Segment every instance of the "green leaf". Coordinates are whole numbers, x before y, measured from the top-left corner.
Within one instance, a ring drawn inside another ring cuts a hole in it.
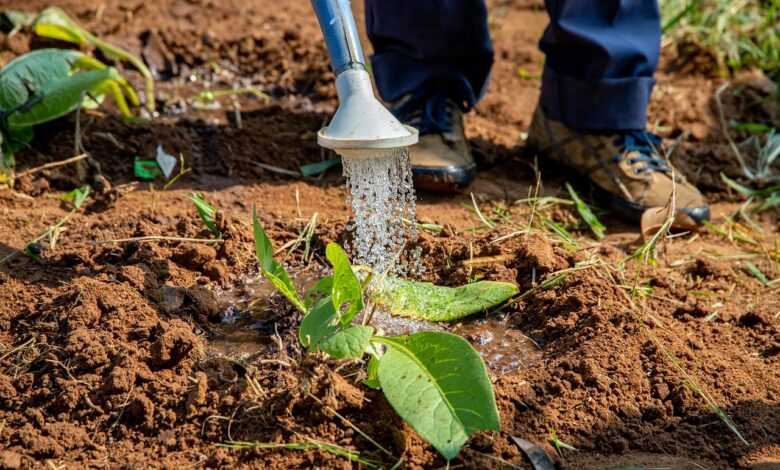
[[[33,26],[35,33],[40,36],[69,42],[80,45],[87,43],[90,35],[79,25],[75,22],[61,9],[57,7],[50,7],[46,9],[37,17]]]
[[[287,272],[273,257],[273,249],[271,243],[257,217],[256,208],[253,206],[253,224],[256,254],[262,273],[276,288],[285,297],[301,312],[307,313],[306,307],[298,295],[294,286]]]
[[[30,92],[42,89],[46,83],[63,79],[68,77],[73,65],[83,54],[73,50],[49,49],[41,49],[17,57],[0,70],[0,108],[7,112],[27,103],[31,97]]]
[[[36,14],[17,10],[7,10],[0,12],[4,28],[10,25],[11,30],[8,34],[8,38],[12,36],[17,32],[25,28],[31,27],[36,18]]]
[[[514,283],[490,281],[480,281],[455,288],[439,286],[426,282],[420,282],[388,277],[370,292],[372,300],[395,315],[430,321],[453,321],[474,314],[484,312],[504,302],[519,293],[519,289]]]
[[[307,309],[316,304],[320,300],[325,297],[329,297],[332,292],[333,280],[332,276],[327,276],[322,278],[304,294],[304,303]]]
[[[349,325],[353,319],[364,307],[361,284],[355,275],[347,255],[339,245],[334,243],[329,243],[326,248],[326,256],[334,268],[333,276],[332,299],[336,310],[340,315],[340,323],[344,326]]]
[[[34,138],[33,128],[21,128],[7,131],[8,135],[0,136],[2,141],[2,158],[0,158],[0,184],[5,183],[6,179],[12,176],[10,170],[14,168],[15,164],[14,154],[28,147]]]
[[[572,199],[579,214],[589,227],[591,231],[599,240],[604,238],[605,234],[606,228],[599,220],[589,207],[578,195],[570,184],[566,182],[566,187]]]
[[[335,359],[359,359],[364,355],[370,344],[371,339],[375,331],[373,327],[361,325],[352,325],[336,332],[320,342],[319,348]]]
[[[89,185],[85,185],[60,196],[60,199],[64,201],[69,201],[73,204],[74,208],[79,209],[88,196],[91,189]]]
[[[81,105],[85,94],[107,80],[115,78],[117,74],[116,70],[112,68],[108,68],[78,73],[65,78],[45,83],[41,89],[36,91],[29,108],[25,107],[11,114],[8,118],[8,123],[11,128],[29,127],[50,121],[63,116],[73,111]]]
[[[221,236],[221,232],[217,226],[215,220],[217,209],[206,201],[202,194],[198,193],[191,193],[189,196],[190,200],[195,204],[199,216],[208,229],[217,237]],[[155,165],[159,170],[159,164],[156,160]]]
[[[381,386],[379,382],[378,375],[380,357],[372,355],[368,363],[366,371],[367,373],[367,378],[363,380],[363,384],[370,388],[377,390],[381,389]]]
[[[759,282],[765,286],[769,286],[770,282],[766,275],[756,266],[751,262],[747,261],[745,264],[745,269],[756,278]]]
[[[455,458],[463,445],[473,433],[483,430],[500,430],[499,418],[492,386],[482,359],[467,341],[456,335],[440,332],[425,332],[407,336],[375,339],[388,346],[388,350],[379,361],[378,376],[381,387],[390,404],[402,418],[410,424],[425,440],[429,442],[448,460]]]
[[[299,328],[299,339],[302,345],[306,348],[316,350],[322,340],[332,335],[338,331],[336,313],[331,298],[328,296],[318,301],[303,319]]]

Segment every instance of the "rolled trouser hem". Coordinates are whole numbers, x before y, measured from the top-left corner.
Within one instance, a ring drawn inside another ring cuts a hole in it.
[[[480,97],[482,90],[475,91],[470,80],[465,74],[453,69],[450,64],[438,64],[427,61],[419,60],[397,52],[392,51],[375,54],[371,57],[372,71],[379,94],[386,101],[391,102],[396,101],[409,94],[415,94],[421,91],[445,93],[450,98],[465,105],[467,109],[473,107]],[[481,69],[473,80],[479,80],[483,89],[492,63],[492,59],[471,62],[483,62]]]
[[[580,130],[626,130],[645,129],[647,120],[647,109],[655,80],[651,77],[614,78],[590,82],[558,74],[547,65],[543,73],[540,103],[547,118],[559,121],[571,129]]]

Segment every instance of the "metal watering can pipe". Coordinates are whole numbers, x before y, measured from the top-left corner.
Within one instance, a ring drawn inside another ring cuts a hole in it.
[[[337,75],[349,68],[365,69],[365,60],[356,25],[349,0],[312,0],[312,4],[317,15],[331,60],[332,68]]]
[[[318,18],[336,78],[336,86],[339,99],[339,108],[327,127],[320,130],[318,134],[318,142],[321,146],[332,149],[346,157],[368,158],[386,155],[390,151],[415,144],[418,140],[418,131],[412,127],[401,124],[374,95],[371,79],[365,67],[365,60],[356,25],[349,0],[310,0]]]

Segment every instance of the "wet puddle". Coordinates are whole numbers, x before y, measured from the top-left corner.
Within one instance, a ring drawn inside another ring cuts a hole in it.
[[[270,335],[274,334],[272,317],[276,314],[270,304],[271,297],[276,291],[272,284],[258,274],[256,277],[246,279],[236,287],[217,293],[217,297],[221,312],[221,323],[213,328],[211,337],[208,342],[208,351],[214,355],[235,358],[245,358],[262,353],[266,350]],[[298,291],[302,292],[314,285],[321,275],[311,272],[304,272],[290,276]]]
[[[451,325],[434,323],[392,316],[387,312],[376,310],[370,313],[370,323],[383,335],[398,335],[411,334],[422,331],[450,331],[467,339],[481,355],[490,370],[501,375],[528,368],[542,358],[542,352],[534,342],[520,331],[511,327],[510,321],[501,316],[472,320]],[[274,333],[274,308],[270,304],[270,298],[275,292],[274,287],[266,280],[259,276],[246,280],[237,287],[219,293],[218,297],[222,313],[222,322],[214,329],[212,337],[209,341],[209,352],[215,355],[233,358],[247,358],[265,352],[269,339]],[[300,293],[314,285],[322,274],[312,272],[305,272],[290,276]]]
[[[511,327],[509,320],[503,317],[489,317],[489,318],[473,320],[459,323],[452,326],[450,331],[467,339],[481,355],[490,370],[501,375],[528,368],[542,359],[543,354],[540,347],[532,340],[520,331]]]

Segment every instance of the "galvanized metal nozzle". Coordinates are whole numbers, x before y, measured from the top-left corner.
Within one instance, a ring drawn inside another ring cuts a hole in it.
[[[318,142],[321,146],[352,156],[364,153],[355,151],[361,149],[372,150],[383,149],[387,150],[414,145],[418,140],[418,131],[412,127],[401,124],[374,95],[371,79],[365,67],[365,62],[349,0],[312,0],[312,4],[317,15],[336,76],[336,86],[340,104],[336,113],[328,125],[318,132]]]

